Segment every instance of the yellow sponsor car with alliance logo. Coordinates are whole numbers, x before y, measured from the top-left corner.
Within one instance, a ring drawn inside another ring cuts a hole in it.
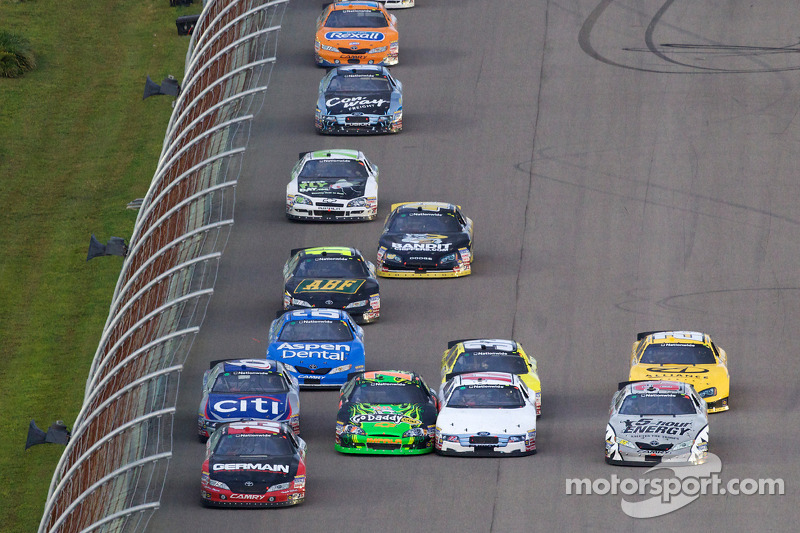
[[[380,2],[351,0],[332,3],[326,6],[318,18],[316,23],[315,60],[318,66],[330,67],[351,64],[369,64],[389,66],[398,64],[399,39],[396,17],[386,11],[385,7]]]
[[[541,415],[541,385],[537,369],[537,363],[535,359],[527,355],[520,344],[513,340],[501,339],[484,339],[476,339],[454,340],[449,342],[447,350],[443,353],[441,367],[441,381],[439,396],[441,401],[445,383],[453,377],[460,374],[479,372],[504,372],[518,375],[523,382],[535,395],[535,406],[537,415]]]
[[[650,380],[662,380],[679,381],[691,384],[707,404],[708,412],[718,412],[728,410],[729,406],[728,402],[730,381],[727,365],[727,354],[723,349],[714,344],[709,335],[695,331],[652,331],[639,333],[632,347],[629,381]]]

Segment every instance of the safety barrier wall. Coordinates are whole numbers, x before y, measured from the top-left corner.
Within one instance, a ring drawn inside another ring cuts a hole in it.
[[[38,532],[119,531],[142,531],[159,504],[172,448],[172,428],[181,369],[204,317],[213,289],[219,261],[233,222],[234,194],[253,115],[259,109],[276,56],[278,32],[288,0],[211,0],[206,3],[190,40],[183,82],[168,125],[156,172],[140,209],[110,307],[110,311],[87,380],[83,406],[72,427],[72,435],[53,476]]]

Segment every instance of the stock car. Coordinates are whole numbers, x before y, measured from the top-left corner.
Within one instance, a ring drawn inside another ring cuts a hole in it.
[[[363,329],[355,323],[348,313],[341,309],[322,309],[300,309],[286,312],[280,317],[273,321],[269,330],[267,358],[282,362],[291,373],[298,379],[301,388],[308,387],[334,387],[338,388],[346,382],[350,373],[365,371],[365,358]]]
[[[364,259],[360,251],[354,248],[330,246],[298,249],[293,250],[283,269],[284,283],[283,310],[307,308],[330,308],[343,309],[349,313],[357,323],[372,323],[380,317],[380,303],[379,284],[374,273],[374,265]]]
[[[415,0],[377,0],[383,4],[386,9],[405,8],[415,7]],[[348,0],[333,0],[337,2],[347,1]]]
[[[702,464],[707,460],[709,434],[707,408],[705,401],[699,396],[691,384],[677,381],[637,381],[622,383],[612,399],[609,420],[606,431],[605,455],[607,463],[617,465],[648,466],[661,463]]]
[[[535,396],[534,402],[537,415],[541,415],[541,385],[537,370],[537,361],[526,354],[521,345],[515,341],[503,339],[484,339],[453,340],[448,343],[447,350],[443,353],[441,367],[441,383],[438,396],[442,398],[442,390],[446,382],[458,374],[477,372],[506,372],[516,374]]]
[[[207,443],[201,478],[201,501],[205,506],[224,507],[276,507],[300,504],[305,500],[305,460],[307,445],[286,424],[262,421],[241,421],[222,424],[214,431]]]
[[[335,432],[335,449],[341,453],[413,455],[433,452],[433,438],[438,406],[435,394],[416,372],[387,370],[361,373],[352,377],[341,389]]]
[[[301,154],[291,173],[292,177],[286,188],[286,216],[291,220],[320,221],[371,221],[377,216],[378,167],[368,161],[362,152],[355,150],[339,149],[310,152]]]
[[[709,413],[725,411],[729,409],[729,398],[730,380],[727,364],[727,353],[716,345],[707,334],[695,331],[652,331],[639,333],[632,347],[631,364],[629,380],[675,380],[691,383],[700,396],[706,401]]]
[[[397,27],[397,17],[387,12],[383,4],[373,1],[354,0],[336,2],[326,5],[316,22],[315,61],[318,66],[332,67],[342,64],[376,64],[392,66],[398,64],[399,38]]]
[[[531,455],[536,453],[536,416],[535,395],[516,374],[504,372],[475,372],[455,375],[444,385],[440,399],[441,408],[437,418],[435,432],[435,450],[442,455],[509,456]]]
[[[204,373],[202,387],[202,397],[198,412],[198,435],[201,441],[207,439],[219,424],[235,420],[267,420],[288,423],[295,433],[299,434],[299,383],[282,363],[273,360],[257,359],[229,359],[225,360],[212,361],[208,370]]]
[[[353,65],[338,67],[330,70],[322,79],[319,85],[318,98],[315,117],[315,130],[321,134],[366,134],[399,133],[403,126],[402,83],[391,75],[386,67],[371,65]]]
[[[459,206],[447,203],[435,202],[406,202],[392,205],[391,211],[386,219],[382,235],[380,235],[377,256],[377,276],[402,278],[419,277],[436,278],[465,276],[470,274],[473,258],[473,221],[464,215]]]

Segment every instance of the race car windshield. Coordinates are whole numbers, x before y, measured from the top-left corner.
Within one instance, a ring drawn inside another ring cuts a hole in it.
[[[349,397],[348,401],[354,403],[381,404],[403,404],[410,403],[414,404],[427,403],[429,399],[425,394],[418,386],[411,384],[390,384],[364,383],[356,386]]]
[[[388,26],[387,20],[383,13],[377,10],[339,10],[331,12],[326,21],[324,26],[327,28],[383,28]]]
[[[221,438],[213,453],[217,456],[257,456],[290,455],[294,453],[292,446],[287,437],[282,435],[250,434],[228,434]]]
[[[518,356],[514,356],[495,354],[472,354],[470,355],[463,355],[457,359],[451,372],[458,373],[490,371],[497,372],[506,372],[516,374],[526,374],[528,370],[524,360]]]
[[[306,196],[331,198],[350,199],[357,197],[363,196],[366,188],[367,178],[346,178],[342,177],[322,178],[308,178],[300,177],[298,180],[298,192]]]
[[[437,233],[456,233],[461,231],[461,227],[458,221],[454,215],[445,213],[421,212],[400,213],[393,218],[389,224],[388,231],[392,233],[405,233],[414,234]]]
[[[633,415],[676,415],[695,414],[696,412],[694,404],[689,396],[682,394],[677,393],[673,394],[630,394],[624,400],[619,412],[620,414]]]
[[[318,341],[345,342],[353,340],[353,336],[347,324],[340,320],[298,320],[289,322],[283,327],[278,340],[290,342],[303,342]]]
[[[285,381],[281,375],[275,373],[255,372],[227,372],[219,375],[215,381],[211,392],[218,393],[283,393],[288,392],[288,387]]]
[[[697,344],[673,343],[666,343],[662,344],[652,344],[647,347],[642,355],[640,362],[646,364],[715,364],[716,362],[713,352],[708,346]]]
[[[299,263],[294,275],[301,278],[367,278],[369,275],[367,268],[361,259],[346,257],[328,257],[306,257]]]
[[[309,160],[303,167],[299,174],[299,178],[331,178],[335,179],[348,178],[360,178],[365,180],[368,176],[368,172],[364,163],[360,161],[352,159],[329,159],[327,160]]]
[[[331,80],[327,89],[328,93],[375,93],[388,95],[391,91],[391,87],[387,78],[382,76],[360,75],[345,75],[334,76]]]
[[[522,395],[518,388],[514,386],[472,386],[467,385],[457,387],[451,395],[447,403],[447,407],[458,408],[519,408],[524,407],[524,400]]]

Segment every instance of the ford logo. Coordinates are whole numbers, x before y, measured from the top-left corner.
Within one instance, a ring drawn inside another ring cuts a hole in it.
[[[483,431],[476,434],[479,436],[488,436],[491,434],[488,432]]]

